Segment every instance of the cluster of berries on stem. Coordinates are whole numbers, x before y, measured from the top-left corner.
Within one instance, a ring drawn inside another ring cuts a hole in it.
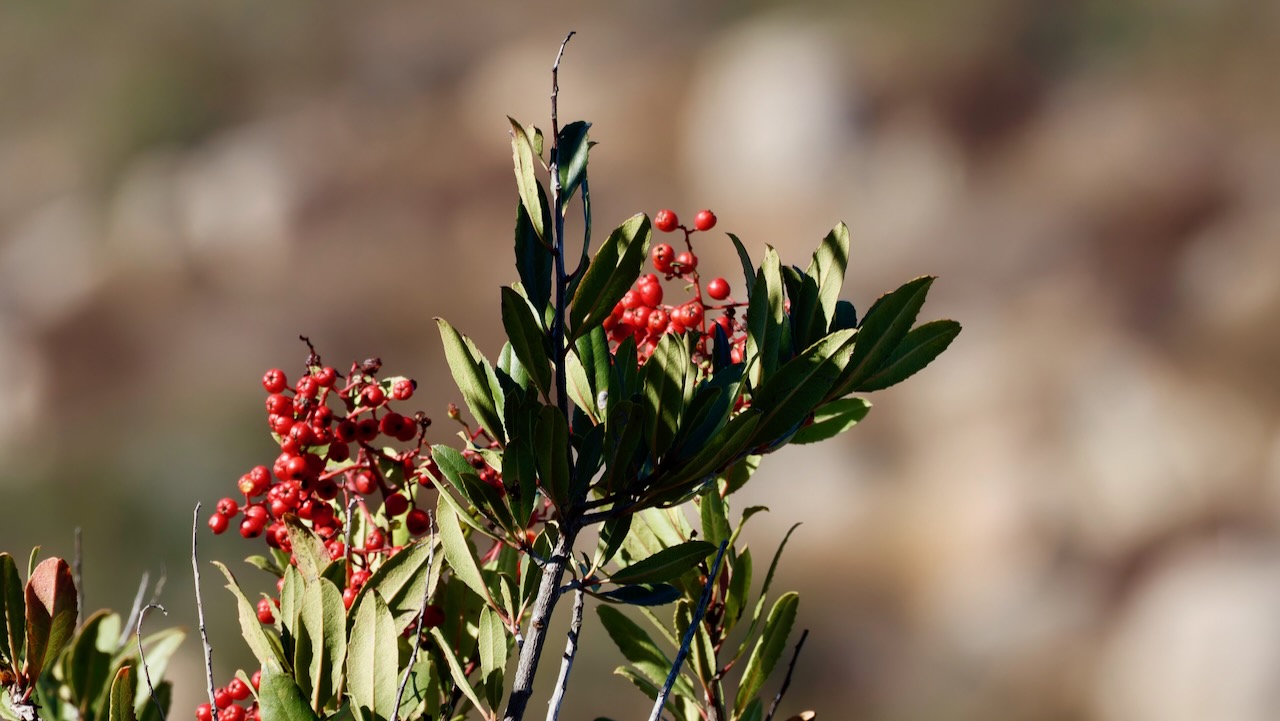
[[[233,678],[227,685],[216,689],[214,693],[214,704],[204,703],[197,706],[195,714],[197,721],[213,721],[213,705],[217,708],[218,721],[261,721],[260,711],[258,703],[252,699],[253,695],[248,685],[241,678]],[[256,670],[250,679],[254,690],[259,689],[261,672]],[[239,702],[252,701],[242,706]]]

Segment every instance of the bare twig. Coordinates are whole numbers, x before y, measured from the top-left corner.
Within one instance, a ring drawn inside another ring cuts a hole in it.
[[[152,593],[149,603],[153,604],[157,603],[162,593],[167,581],[167,569],[162,561],[158,578]]]
[[[166,716],[164,708],[157,695],[149,673],[149,669],[144,652],[141,637],[141,630],[147,612],[152,609],[159,609],[167,617],[167,610],[160,604],[152,603],[142,609],[135,632],[136,643],[145,681],[152,700],[160,716],[162,721],[166,721]]]
[[[392,712],[391,721],[399,721],[399,709],[413,669],[416,664],[420,651],[426,611],[431,590],[430,585],[431,569],[434,564],[435,543],[436,539],[433,515],[428,511],[429,526],[430,530],[426,581],[420,605],[418,618],[415,630],[413,647],[409,663],[400,682]]]
[[[82,530],[79,525],[74,529],[74,555],[72,567],[74,585],[76,589],[78,624],[80,619],[85,618],[85,604],[83,574]]]
[[[522,647],[503,721],[521,721],[532,693],[532,684],[545,641],[550,618],[555,604],[559,597],[561,581],[566,567],[570,561],[576,530],[570,526],[565,528],[543,571],[543,575],[534,604],[526,638]]]
[[[547,721],[557,721],[563,699],[566,692],[570,673],[578,648],[578,641],[583,620],[583,612],[585,595],[581,584],[577,584],[575,588],[574,602],[572,611],[571,622],[567,637],[565,650],[555,691],[549,703]]]
[[[193,514],[191,562],[193,570],[196,602],[198,614],[198,626],[205,658],[205,669],[208,695],[213,720],[217,721],[219,714],[215,699],[215,688],[212,664],[212,649],[209,643],[205,621],[200,585],[200,578],[197,549],[197,541],[201,504],[197,502]]]
[[[765,721],[772,721],[775,713],[782,699],[789,687],[796,664],[803,646],[809,633],[809,629],[805,629],[796,645],[784,680],[772,703]]]
[[[715,584],[723,557],[728,545],[728,540],[722,542],[712,567],[708,575],[708,579],[698,604],[694,611],[690,624],[684,635],[682,642],[665,683],[653,706],[649,721],[658,721],[675,682],[679,675],[681,667],[704,615],[711,596],[711,592]]]
[[[122,647],[127,643],[128,637],[134,627],[138,622],[144,602],[143,600],[149,583],[149,571],[144,571],[139,584],[130,612],[122,629],[121,633],[117,646]]]

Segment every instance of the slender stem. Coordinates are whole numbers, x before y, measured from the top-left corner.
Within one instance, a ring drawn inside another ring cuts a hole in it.
[[[157,695],[149,672],[149,668],[145,658],[141,637],[141,630],[147,612],[154,608],[160,610],[167,617],[167,610],[161,605],[152,602],[142,609],[135,631],[136,643],[145,681],[152,700],[160,716],[162,721],[166,721],[166,716],[164,708]]]
[[[410,659],[400,683],[392,712],[391,721],[399,721],[399,712],[404,694],[414,667],[416,665],[421,646],[426,611],[431,590],[430,585],[431,569],[434,563],[435,544],[436,540],[434,519],[428,511],[429,527],[431,531],[429,539],[430,546],[428,550],[427,577],[419,609],[419,613],[414,636],[414,642]]]
[[[559,170],[558,121],[558,71],[565,47],[575,33],[570,31],[561,45],[552,68],[551,117],[552,128],[550,157],[551,201],[553,213],[556,282],[555,287],[555,320],[552,340],[556,355],[556,385],[557,405],[566,422],[570,421],[570,404],[567,391],[566,359],[569,350],[565,341],[567,317],[566,299],[567,293],[567,281],[565,257],[563,196]]]
[[[131,630],[138,621],[144,604],[144,598],[149,582],[149,572],[144,571],[139,584],[130,612],[124,625],[117,645],[122,646],[126,643]]]
[[[722,542],[710,572],[701,597],[692,617],[690,624],[683,637],[682,642],[662,690],[656,700],[648,721],[658,721],[675,682],[679,675],[681,667],[704,615],[711,596],[711,592],[716,582],[721,562],[728,545],[728,540]]]
[[[219,714],[215,699],[215,688],[212,664],[212,649],[209,643],[205,621],[200,585],[200,576],[198,563],[197,542],[201,504],[197,502],[193,514],[192,539],[192,550],[191,554],[198,619],[198,626],[205,658],[205,669],[208,695],[213,721],[217,721]]]
[[[567,634],[566,646],[555,691],[549,705],[547,721],[557,721],[572,667],[578,648],[578,641],[582,625],[585,594],[581,585],[576,585],[570,628]]]
[[[77,601],[77,626],[81,619],[85,619],[85,605],[83,573],[82,529],[78,525],[74,531],[74,555],[72,567],[74,585],[76,589]]]
[[[577,530],[572,525],[562,528],[562,533],[545,567],[533,608],[528,632],[522,647],[509,701],[504,716],[504,721],[520,721],[523,717],[531,695],[533,682],[546,638],[550,618],[561,591],[560,587],[564,572],[572,557],[572,550]]]
[[[805,629],[795,648],[783,683],[773,701],[765,721],[772,721],[776,711],[791,682],[792,676],[794,670],[802,648],[810,631]]]

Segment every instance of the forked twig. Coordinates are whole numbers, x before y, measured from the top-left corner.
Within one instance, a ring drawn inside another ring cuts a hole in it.
[[[725,540],[721,544],[705,585],[701,597],[692,617],[689,627],[686,631],[674,662],[662,689],[656,700],[648,721],[659,721],[661,714],[675,682],[679,675],[681,667],[710,601],[711,593],[716,581],[721,562],[729,542]]]
[[[212,664],[212,649],[208,640],[200,587],[200,576],[198,563],[197,542],[201,504],[197,502],[193,514],[191,562],[193,570],[196,601],[198,616],[198,623],[205,660],[205,669],[208,695],[213,721],[217,721],[219,714],[215,699],[215,688]]]
[[[135,634],[140,663],[150,696],[160,716],[162,721],[167,721],[164,708],[157,695],[149,673],[149,668],[144,653],[141,636],[141,630],[147,612],[154,608],[161,610],[167,617],[167,611],[161,604],[151,603],[141,610],[140,616],[135,630]]]
[[[549,703],[547,721],[557,721],[563,699],[566,692],[569,677],[578,648],[578,642],[582,625],[585,594],[582,586],[579,582],[574,589],[574,602],[572,610],[571,623],[567,636],[566,644],[559,675],[554,693]]]
[[[427,568],[427,575],[415,630],[414,643],[409,663],[400,682],[392,712],[391,721],[399,721],[399,712],[404,694],[414,667],[417,662],[421,647],[425,616],[430,594],[430,587],[431,569],[434,564],[434,559],[436,538],[434,517],[428,510],[429,527],[430,531]]]
[[[792,676],[794,670],[802,648],[810,631],[805,629],[796,645],[783,683],[773,701],[765,721],[772,721],[774,715],[791,682]]]

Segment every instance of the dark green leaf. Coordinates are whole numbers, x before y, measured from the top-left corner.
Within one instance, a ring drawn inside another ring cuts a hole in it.
[[[802,348],[807,347],[825,335],[829,321],[823,317],[822,309],[819,303],[819,290],[816,280],[793,267],[782,267],[782,273],[789,303],[789,325],[794,345]]]
[[[439,535],[445,557],[454,575],[484,599],[489,599],[489,594],[478,565],[474,550],[462,531],[457,517],[452,508],[443,502],[439,502],[437,508]]]
[[[538,469],[543,489],[558,507],[563,509],[569,500],[569,450],[568,429],[566,421],[557,408],[550,406],[542,408],[535,432],[535,443]]]
[[[445,320],[437,318],[447,361],[456,384],[472,414],[486,431],[501,443],[505,440],[503,423],[504,397],[492,367],[471,341],[459,333]]]
[[[839,330],[856,328],[858,324],[857,312],[853,304],[845,300],[839,300],[836,305],[829,331],[834,332]]]
[[[549,243],[546,226],[540,211],[539,192],[533,148],[524,128],[520,123],[509,117],[511,123],[513,160],[518,192],[522,203],[532,219],[532,226],[538,237],[545,243]]]
[[[117,640],[120,635],[120,617],[103,609],[92,614],[82,625],[66,660],[66,680],[70,688],[73,699],[85,701],[80,707],[86,710],[88,701],[105,685]]]
[[[651,455],[656,459],[669,449],[674,438],[684,409],[683,405],[685,377],[690,370],[691,362],[684,339],[680,336],[669,334],[663,337],[642,370],[643,382],[643,406],[647,444]]]
[[[533,437],[516,437],[511,440],[504,451],[501,468],[504,483],[508,488],[508,499],[512,505],[512,511],[516,519],[528,519],[533,511],[538,497],[536,457],[533,450]]]
[[[934,277],[924,276],[910,281],[894,291],[883,296],[877,300],[862,319],[852,357],[841,382],[827,397],[832,399],[841,397],[860,388],[863,383],[876,373],[907,336],[924,302]]]
[[[747,605],[751,585],[753,570],[752,556],[749,548],[745,548],[734,560],[731,569],[730,586],[725,598],[725,609],[723,622],[726,635],[733,628],[741,617]]]
[[[261,717],[273,721],[318,721],[316,714],[312,711],[298,686],[290,676],[276,670],[263,668],[258,693]]]
[[[13,558],[9,553],[0,553],[0,614],[3,621],[0,625],[0,633],[4,633],[3,644],[3,653],[12,669],[16,672],[20,671],[25,645],[26,634],[25,623],[26,614],[24,586]]]
[[[772,444],[792,433],[822,401],[839,379],[853,352],[855,332],[847,330],[831,334],[808,348],[797,357],[783,366],[757,389],[752,406],[763,413],[753,441],[761,445]]]
[[[717,549],[721,542],[729,539],[731,532],[727,506],[719,491],[718,484],[712,484],[701,494],[699,504],[700,518],[704,537],[708,543]]]
[[[557,162],[559,171],[563,203],[567,204],[572,198],[578,187],[585,178],[587,169],[589,144],[587,139],[590,122],[577,121],[567,125],[560,131]]]
[[[580,281],[572,298],[569,317],[572,333],[571,340],[580,337],[602,323],[638,276],[646,256],[651,235],[650,220],[642,214],[634,216],[613,231],[597,252]]]
[[[620,611],[609,606],[597,606],[597,612],[601,623],[626,660],[632,664],[643,677],[660,688],[664,683],[673,664],[640,626],[636,624]],[[678,692],[689,697],[693,697],[693,687],[686,676],[679,675],[673,688]]]
[[[741,488],[751,477],[758,467],[762,457],[758,455],[750,455],[733,464],[724,475],[726,487],[724,492],[726,496],[731,495]]]
[[[549,398],[552,379],[551,363],[548,355],[546,336],[525,299],[509,287],[503,287],[501,291],[502,299],[501,305],[502,321],[513,351],[537,388],[545,397]]]
[[[740,714],[744,711],[749,703],[757,694],[767,678],[772,672],[784,649],[796,617],[798,606],[798,594],[792,592],[780,597],[770,612],[762,635],[750,656],[740,684],[735,704],[735,711]]]
[[[746,361],[750,370],[750,380],[753,386],[757,386],[772,374],[777,365],[784,315],[784,296],[779,257],[772,247],[768,248],[755,278],[747,315],[748,334],[746,348]]]
[[[849,230],[846,224],[842,222],[830,231],[815,251],[806,274],[815,281],[818,291],[818,299],[820,306],[821,328],[829,327],[837,312],[836,308],[848,263],[850,249]],[[799,345],[807,345],[812,341],[804,341]]]
[[[633,517],[630,513],[607,519],[602,526],[600,534],[600,548],[595,565],[602,566],[613,558],[621,547],[630,529]]]
[[[367,720],[389,719],[393,713],[398,682],[398,661],[397,640],[399,636],[390,612],[377,592],[366,594],[354,612],[355,619],[347,649],[346,668],[347,690],[352,702]]]
[[[630,565],[611,575],[611,580],[618,584],[652,583],[668,581],[677,578],[698,565],[703,560],[717,549],[716,545],[706,541],[690,541],[664,549],[649,557]]]
[[[752,296],[757,275],[749,254],[738,237],[731,233],[727,233],[728,237],[730,238],[734,245],[741,264],[744,276],[744,287],[747,293],[748,302]]]
[[[515,233],[515,246],[516,266],[523,288],[531,303],[539,312],[549,307],[552,290],[552,278],[554,259],[552,252],[545,246],[534,226],[531,215],[521,202],[518,206]],[[540,208],[538,215],[546,221],[550,217],[550,213],[545,193],[539,183],[537,190]]]
[[[142,696],[141,710],[138,714],[139,721],[163,721],[170,710],[172,698],[172,683],[168,681],[156,681],[154,689],[157,702],[153,700],[149,694]]]
[[[680,590],[674,586],[666,583],[640,584],[622,586],[610,591],[591,593],[594,597],[614,603],[638,606],[657,606],[669,604],[681,596]]]
[[[458,688],[476,708],[481,710],[485,708],[476,695],[467,677],[463,667],[449,643],[438,628],[432,628],[430,632],[437,645],[437,649],[445,659],[450,672],[451,679]]]
[[[136,681],[134,670],[129,666],[123,666],[116,674],[110,688],[107,721],[136,721],[136,716],[134,712],[134,700],[136,692]]]
[[[854,426],[864,418],[872,405],[862,398],[846,398],[828,402],[815,409],[812,423],[804,426],[793,436],[790,442],[794,444],[806,444],[818,442],[835,436]]]
[[[24,673],[30,679],[37,679],[46,662],[53,663],[74,634],[78,616],[77,595],[69,565],[60,558],[49,558],[39,564],[29,578],[25,591],[26,617],[26,650]]]
[[[939,320],[923,324],[911,330],[876,372],[859,384],[856,390],[868,392],[887,388],[904,380],[925,367],[944,351],[961,331],[960,323],[950,320]]]

